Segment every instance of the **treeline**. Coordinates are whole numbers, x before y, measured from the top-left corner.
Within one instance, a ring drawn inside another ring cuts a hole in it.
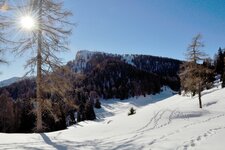
[[[0,91],[0,95],[1,107],[5,109],[1,109],[0,122],[0,131],[3,132],[9,132],[13,133],[17,132],[24,133],[33,132],[35,128],[35,121],[36,119],[34,109],[35,111],[36,104],[34,100],[36,97],[36,85],[34,77],[29,79],[25,79],[23,80],[6,87],[1,88]],[[60,107],[63,106],[59,103],[50,103],[55,106],[51,107],[56,110],[52,112],[54,112],[58,119],[55,123],[55,121],[52,115],[51,115],[46,112],[44,113],[43,120],[45,121],[45,125],[46,131],[53,131],[61,129],[63,129],[66,127],[65,123],[65,119],[61,118],[62,116],[63,118],[63,108]],[[61,113],[60,115],[60,111],[62,111]]]
[[[0,118],[0,132],[16,133],[27,133],[35,131],[35,123],[36,119],[35,112],[36,105],[35,101],[36,95],[36,85],[35,78],[31,78],[29,79],[25,79],[5,87],[0,88],[0,99],[1,103]],[[94,103],[91,102],[95,100],[96,107],[100,108],[98,99],[97,94],[93,96],[93,92],[88,95],[86,95],[90,93],[85,93],[76,89],[77,90],[71,91],[67,91],[66,96],[62,98],[58,95],[52,92],[45,92],[43,98],[49,101],[44,105],[51,105],[47,108],[52,110],[43,110],[43,121],[45,124],[45,132],[54,131],[64,129],[72,123],[75,123],[75,119],[73,114],[76,112],[77,114],[76,118],[76,122],[87,120],[92,120],[96,119],[93,107]],[[67,121],[68,116],[72,116],[73,120],[69,119],[70,121],[68,125]],[[70,81],[75,83],[73,79],[71,77]],[[79,78],[78,74],[75,78]]]
[[[145,71],[139,70],[138,70],[134,67],[130,65],[125,63],[122,61],[111,58],[112,59],[107,59],[100,64],[89,73],[84,81],[84,85],[88,91],[96,91],[99,95],[101,97],[105,99],[114,98],[118,98],[122,100],[131,97],[139,95],[154,94],[159,92],[162,85],[160,78],[154,74]]]
[[[168,86],[175,91],[179,91],[180,87],[180,80],[178,74],[180,67],[180,66],[182,63],[182,61],[174,59],[162,57],[153,56],[143,55],[134,55],[133,62],[136,67],[141,70],[156,74],[157,76],[161,78],[161,81],[163,85],[167,85]]]
[[[143,70],[154,73],[158,74],[162,76],[177,76],[178,70],[179,72],[179,67],[182,62],[178,60],[167,58],[154,56],[142,55],[137,55],[135,56],[134,57],[133,62],[137,68]]]

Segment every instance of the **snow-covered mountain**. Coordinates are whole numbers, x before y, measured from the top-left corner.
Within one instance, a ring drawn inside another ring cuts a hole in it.
[[[127,54],[121,55],[102,52],[83,50],[79,50],[76,55],[75,59],[67,64],[76,72],[82,72],[92,65],[93,61],[100,59],[102,60],[111,58],[115,58],[133,66],[137,68],[138,69],[154,73],[158,73],[168,75],[172,75],[176,74],[179,69],[179,67],[181,63],[181,61],[169,58],[147,55]]]
[[[81,50],[77,52],[75,59],[73,62],[73,66],[71,66],[72,68],[75,72],[79,72],[83,71],[86,67],[87,62],[89,61],[94,54],[99,53],[101,52],[94,52],[86,50]]]
[[[7,86],[16,82],[20,80],[22,78],[18,77],[12,77],[12,78],[1,81],[0,82],[0,87],[2,87]]]
[[[160,87],[164,86],[168,86],[174,90],[180,90],[179,76],[178,78],[179,67],[182,62],[178,60],[162,57],[147,55],[136,55],[128,54],[122,55],[114,54],[99,52],[94,52],[85,50],[77,51],[76,58],[72,61],[68,62],[67,65],[71,70],[84,76],[82,85],[85,88],[82,89],[87,89],[96,91],[101,97],[108,98],[118,98],[125,99],[132,96],[148,94],[156,93],[160,92]],[[149,82],[149,84],[146,83]]]
[[[198,96],[192,98],[178,95],[172,96],[171,92],[168,88],[158,95],[151,95],[144,97],[133,98],[123,101],[113,99],[113,100],[102,101],[102,108],[97,113],[98,120],[92,121],[85,121],[70,127],[65,130],[50,133],[36,134],[0,134],[0,149],[53,149],[64,150],[68,149],[73,150],[93,150],[97,149],[102,150],[118,149],[127,150],[140,150],[144,149],[163,150],[173,149],[182,150],[194,149],[201,150],[224,150],[225,146],[224,138],[225,132],[225,94],[224,96],[225,90],[219,87],[204,91],[203,92],[202,100],[203,102],[203,109],[198,109]],[[136,114],[130,116],[126,115],[131,107],[136,108]]]

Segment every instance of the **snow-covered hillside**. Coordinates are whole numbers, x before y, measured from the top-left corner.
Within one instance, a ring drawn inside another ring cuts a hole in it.
[[[121,60],[125,61],[127,63],[135,66],[133,62],[133,59],[134,55],[124,54],[126,55],[121,55],[113,54],[102,52],[93,51],[83,50],[79,50],[76,55],[75,60],[73,62],[72,68],[75,72],[79,72],[83,71],[86,67],[87,63],[91,58],[92,56],[96,54],[100,54],[108,56],[116,57],[120,56],[121,58]]]
[[[110,65],[106,63],[110,61],[111,61],[118,63],[129,65],[133,66],[133,69],[144,71],[151,73],[153,73],[163,77],[163,78],[169,82],[171,80],[175,81],[179,79],[177,79],[177,75],[179,71],[180,65],[183,62],[181,61],[169,58],[156,56],[147,55],[135,54],[122,54],[124,55],[117,54],[113,54],[109,53],[92,51],[84,50],[79,50],[76,54],[76,56],[74,60],[68,62],[67,65],[70,69],[74,71],[74,72],[87,74],[102,65]]]
[[[93,51],[83,50],[79,50],[76,55],[75,60],[74,59],[72,69],[76,72],[80,72],[86,68],[87,61],[88,62],[91,58],[92,56],[96,54],[100,54],[108,56],[116,57],[120,57],[122,61],[124,61],[129,64],[135,66],[135,63],[134,65],[133,60],[135,55],[129,54],[120,55],[108,53],[102,52]]]
[[[87,63],[94,54],[98,52],[94,52],[86,50],[81,50],[77,52],[75,59],[73,62],[73,66],[72,69],[76,72],[80,72],[86,68],[86,65]]]
[[[159,95],[135,98],[123,101],[115,100],[102,101],[102,109],[96,111],[99,119],[95,121],[86,121],[70,127],[66,130],[49,133],[37,134],[0,134],[0,149],[33,149],[37,150],[42,149],[58,149],[62,150],[71,149],[83,150],[94,149],[102,149],[106,150],[111,149],[124,149],[131,150],[135,149],[170,150],[179,149],[184,150],[188,149],[207,150],[221,150],[225,149],[224,134],[225,136],[225,89],[221,89],[216,87],[216,88],[210,90],[204,91],[202,99],[203,103],[203,109],[198,109],[198,101],[197,97],[191,98],[178,95],[172,95],[171,91],[168,89]],[[136,114],[130,116],[126,115],[131,107],[136,108]]]

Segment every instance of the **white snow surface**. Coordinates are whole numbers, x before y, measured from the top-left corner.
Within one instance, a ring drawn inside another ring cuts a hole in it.
[[[102,101],[102,109],[96,110],[96,112],[98,119],[94,121],[84,121],[65,130],[50,133],[36,134],[0,134],[0,149],[11,149],[48,150],[52,149],[65,150],[103,150],[115,149],[130,150],[139,150],[143,149],[150,150],[185,150],[189,149],[206,150],[225,150],[225,144],[224,140],[225,132],[225,89],[215,87],[214,88],[203,92],[202,100],[203,104],[203,109],[198,108],[198,97],[191,98],[178,95],[173,95],[171,90],[167,89],[160,94],[152,96],[133,98],[124,101],[112,100]],[[129,116],[127,114],[132,106],[136,109],[136,114]]]
[[[87,63],[93,55],[94,54],[98,52],[94,52],[86,50],[79,50],[76,55],[75,60],[72,62],[74,63],[73,70],[77,72],[80,72],[86,68],[86,65]]]
[[[122,55],[122,57],[126,63],[131,64],[129,65],[135,66],[134,62],[133,64],[134,55],[124,54],[126,55]]]

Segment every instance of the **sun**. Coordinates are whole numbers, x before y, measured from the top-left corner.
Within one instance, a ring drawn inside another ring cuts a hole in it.
[[[20,24],[23,29],[29,30],[33,30],[34,29],[36,24],[35,19],[31,16],[27,16],[29,15],[25,16],[24,16],[20,18]]]

